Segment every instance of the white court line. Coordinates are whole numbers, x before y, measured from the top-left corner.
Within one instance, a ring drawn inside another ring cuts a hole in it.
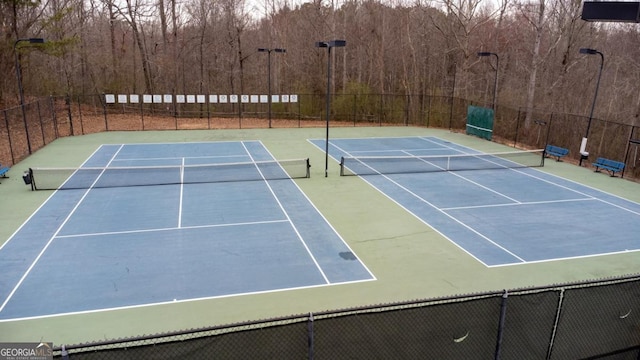
[[[611,202],[601,198],[593,196],[577,189],[563,185],[560,183],[549,180],[536,175],[537,173],[571,183],[576,184],[577,186],[586,188],[633,204],[637,203],[617,195],[611,194],[605,191],[598,189],[549,173],[534,169],[535,172],[530,171],[531,169],[524,170],[515,168],[508,168],[510,170],[546,183],[572,192],[585,197],[572,199],[531,202],[524,202],[517,204],[502,204],[443,208],[438,210],[446,211],[458,209],[473,208],[485,208],[501,206],[516,206],[528,204],[558,203],[563,202],[592,201],[598,201],[607,204],[639,216],[640,212]],[[554,261],[587,258],[592,257],[639,252],[640,249],[635,249],[620,251],[578,256],[573,257],[553,258],[548,259],[531,261],[513,262],[496,265],[487,265],[457,243],[440,232],[439,230],[434,228],[435,231],[439,233],[459,248],[481,263],[488,267],[513,266],[534,263],[538,263]],[[436,144],[460,153],[465,153],[463,149],[475,150],[462,146],[462,149],[460,149],[436,142],[429,138],[425,137],[420,137],[425,141]],[[403,206],[372,184],[370,184],[388,198],[404,208]],[[347,154],[350,154],[334,144],[331,145]],[[417,215],[407,209],[408,212],[419,218]],[[419,219],[428,225],[426,221]],[[370,182],[365,179],[361,177],[366,182]],[[483,154],[479,151],[478,154]]]
[[[250,292],[229,294],[214,296],[183,299],[178,299],[175,301],[164,301],[158,302],[124,306],[80,311],[36,316],[16,318],[6,319],[0,319],[0,323],[14,322],[18,321],[44,319],[73,315],[79,315],[99,313],[122,310],[135,309],[162,305],[166,305],[191,302],[227,298],[239,296],[246,296],[282,292],[287,291],[307,289],[320,288],[329,286],[353,284],[371,281],[376,279],[366,279],[362,280],[339,282],[326,284],[322,284],[276,289]]]
[[[307,195],[298,185],[295,181],[291,181],[301,194],[315,210],[317,215],[321,217],[327,226],[332,230],[334,234],[342,243],[356,258],[360,264],[366,270],[373,280],[378,280],[375,276],[371,271],[355,252],[342,237],[339,233],[328,220],[324,215],[316,206]],[[263,144],[266,151],[273,157],[273,156]],[[309,139],[307,141],[313,145]]]
[[[183,157],[182,159],[180,173],[180,186],[179,199],[178,220],[178,228],[182,228],[182,213],[183,205],[184,183],[184,174],[185,158]]]
[[[34,260],[18,282],[12,290],[0,307],[0,312],[2,312],[5,307],[10,300],[29,274],[39,260],[46,251],[58,234],[80,205],[87,196],[90,191],[100,178],[104,171],[99,175],[96,178],[90,187],[86,191],[55,232]],[[112,157],[107,166],[112,162],[114,157],[120,152],[124,145],[121,145],[119,149],[115,153]]]
[[[581,191],[564,186],[528,173],[523,171],[517,171],[525,175],[536,179],[559,187],[576,193],[595,200],[631,213],[636,215],[640,215],[640,212],[629,209],[617,204],[605,200],[598,197],[594,197]],[[552,174],[544,173],[550,176],[556,177],[565,181],[571,182],[580,186],[582,186],[606,195],[612,196],[617,198],[631,203],[636,203],[632,201],[613,194],[608,193],[599,189],[593,188],[586,185],[575,182],[571,180],[565,179]]]
[[[515,203],[520,203],[519,201],[506,195],[499,192],[465,177],[455,172],[448,172],[448,173],[468,182],[474,185],[493,193],[499,196],[507,199]],[[403,150],[401,151],[407,154],[407,155],[415,157],[420,160],[442,170],[446,172],[446,169],[439,166],[431,162],[430,162],[423,158],[410,153],[411,152]]]
[[[490,268],[512,266],[516,266],[526,264],[532,264],[552,262],[558,261],[571,260],[590,258],[604,256],[625,254],[629,254],[633,253],[640,252],[640,249],[633,249],[631,250],[625,250],[584,255],[575,256],[571,257],[562,257],[539,260],[526,261],[524,264],[518,263],[508,263],[486,266]]]
[[[141,161],[147,161],[170,160],[184,160],[184,157],[158,157],[156,158],[132,158],[114,159],[113,161],[114,163],[118,162]],[[245,155],[239,154],[237,155],[231,155],[209,156],[189,156],[188,159],[213,159],[234,158],[242,157],[245,158],[249,156]],[[126,144],[129,145],[131,144]]]
[[[266,185],[277,203],[286,217],[301,243],[302,243],[304,247],[314,263],[327,284],[330,284],[330,282],[317,260],[302,237],[294,223],[291,220],[289,215],[284,207],[276,195],[268,181],[264,177],[264,176],[258,166],[255,167],[261,175]],[[241,142],[253,162],[255,162],[254,158],[253,158],[243,142]]]
[[[411,195],[412,196],[431,207],[465,228],[474,233],[501,250],[522,262],[526,262],[527,261],[492,240],[451,215],[445,212],[436,206],[395,181],[386,175],[380,174],[383,177]],[[361,177],[364,181],[368,183],[382,194],[397,204],[422,222],[429,226],[456,246],[484,265],[487,266],[484,262],[479,259],[473,254],[456,242],[442,233],[436,228],[432,226],[418,215],[408,209],[393,198],[364,178]],[[338,149],[346,154],[350,153],[334,144],[332,145]]]
[[[263,221],[249,222],[235,223],[221,224],[199,225],[194,226],[158,228],[151,229],[128,230],[108,232],[62,235],[55,236],[57,238],[73,238],[78,237],[101,236],[115,235],[130,234],[141,233],[158,232],[193,229],[208,228],[227,227],[240,226],[255,225],[286,222],[290,222],[287,218],[282,220],[275,220]]]
[[[2,244],[0,244],[0,250],[11,241],[22,228],[38,213],[57,192],[58,190],[52,192],[50,196],[29,216],[25,222],[23,222],[21,226],[11,235],[9,239]],[[103,145],[99,147],[82,163],[80,167],[84,166],[85,163],[89,161],[89,159],[95,155],[104,145]]]
[[[167,231],[179,229],[207,228],[218,227],[273,223],[289,223],[293,227],[306,249],[310,253],[309,249],[302,239],[295,226],[287,214],[287,220],[278,220],[224,224],[191,226],[187,227],[138,230],[96,233],[90,234],[58,235],[61,230],[88,193],[85,194],[76,205],[73,210],[54,234],[38,257],[32,264],[9,297],[2,306],[1,311],[31,270],[50,244],[56,238],[78,238],[90,236],[95,236],[115,234],[138,233],[161,231]],[[348,281],[329,282],[321,268],[320,270],[325,280],[325,284],[276,289],[263,291],[240,293],[228,294],[217,296],[183,299],[176,302],[186,302],[256,294],[276,292],[301,289],[323,287],[327,286],[358,283],[377,280],[365,265],[358,258],[359,263],[370,273],[370,278],[360,280]],[[70,315],[97,313],[114,310],[138,308],[175,303],[172,301],[166,301],[164,302],[148,303],[137,305],[107,308],[94,310],[81,311],[29,317],[6,319],[0,320],[0,322],[8,322],[25,320],[30,319],[39,319]],[[292,184],[296,186],[300,192],[309,202],[327,224],[343,242],[344,245],[351,250],[333,227],[317,209],[295,182],[292,179]],[[265,181],[275,198],[275,194],[265,179]],[[311,257],[318,267],[319,266],[312,254]],[[117,159],[112,158],[109,164]],[[268,151],[263,144],[263,148]],[[280,201],[276,199],[281,206]]]
[[[574,199],[553,200],[543,201],[520,202],[516,203],[492,204],[485,205],[467,206],[453,207],[441,208],[442,211],[457,210],[471,209],[480,208],[488,208],[510,206],[533,205],[541,204],[545,204],[564,203],[569,202],[592,201],[596,201],[599,199],[591,198],[576,198]]]
[[[380,153],[395,153],[399,152],[416,151],[448,151],[448,149],[446,148],[441,147],[437,148],[417,148],[413,149],[397,150],[399,149],[393,150],[359,150],[354,152],[348,153],[351,154],[359,154]]]

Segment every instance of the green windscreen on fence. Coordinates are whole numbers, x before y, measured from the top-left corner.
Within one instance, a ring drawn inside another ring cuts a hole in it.
[[[484,107],[468,106],[467,115],[466,133],[470,135],[474,135],[491,141],[492,136],[494,119],[494,113],[493,109],[485,108]]]

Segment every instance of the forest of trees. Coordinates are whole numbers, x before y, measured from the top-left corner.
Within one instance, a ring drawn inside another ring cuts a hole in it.
[[[257,48],[285,48],[287,53],[271,53],[272,93],[297,94],[325,94],[327,50],[313,46],[315,42],[344,38],[348,46],[333,50],[333,91],[337,93],[410,94],[445,95],[491,104],[497,75],[497,104],[515,108],[542,109],[555,112],[588,115],[592,105],[601,57],[579,53],[580,48],[595,48],[604,55],[604,65],[594,117],[634,125],[640,125],[640,37],[637,24],[592,23],[581,20],[582,0],[355,0],[294,3],[287,0],[152,0],[0,0],[0,24],[3,35],[0,41],[0,109],[20,104],[15,64],[21,64],[25,99],[48,95],[74,95],[111,93],[154,94],[265,94],[267,87],[267,54]],[[17,39],[45,38],[45,44],[31,44]],[[499,56],[478,57],[480,51],[494,53]]]

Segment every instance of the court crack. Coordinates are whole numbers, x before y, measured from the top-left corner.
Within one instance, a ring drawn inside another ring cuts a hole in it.
[[[416,232],[407,234],[403,234],[395,236],[385,237],[371,238],[358,241],[356,242],[361,243],[374,242],[392,240],[396,240],[404,238],[409,238],[415,236],[420,236],[423,234],[427,234],[431,232],[427,231],[419,231],[421,232]]]

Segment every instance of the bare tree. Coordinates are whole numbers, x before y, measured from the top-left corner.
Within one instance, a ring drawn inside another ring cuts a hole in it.
[[[154,88],[151,71],[151,64],[148,51],[146,50],[143,26],[143,19],[151,15],[151,11],[148,4],[146,4],[140,0],[126,0],[125,6],[124,8],[114,5],[117,14],[121,16],[129,25],[133,33],[133,39],[140,53],[142,67],[145,84],[144,92],[154,93]]]

